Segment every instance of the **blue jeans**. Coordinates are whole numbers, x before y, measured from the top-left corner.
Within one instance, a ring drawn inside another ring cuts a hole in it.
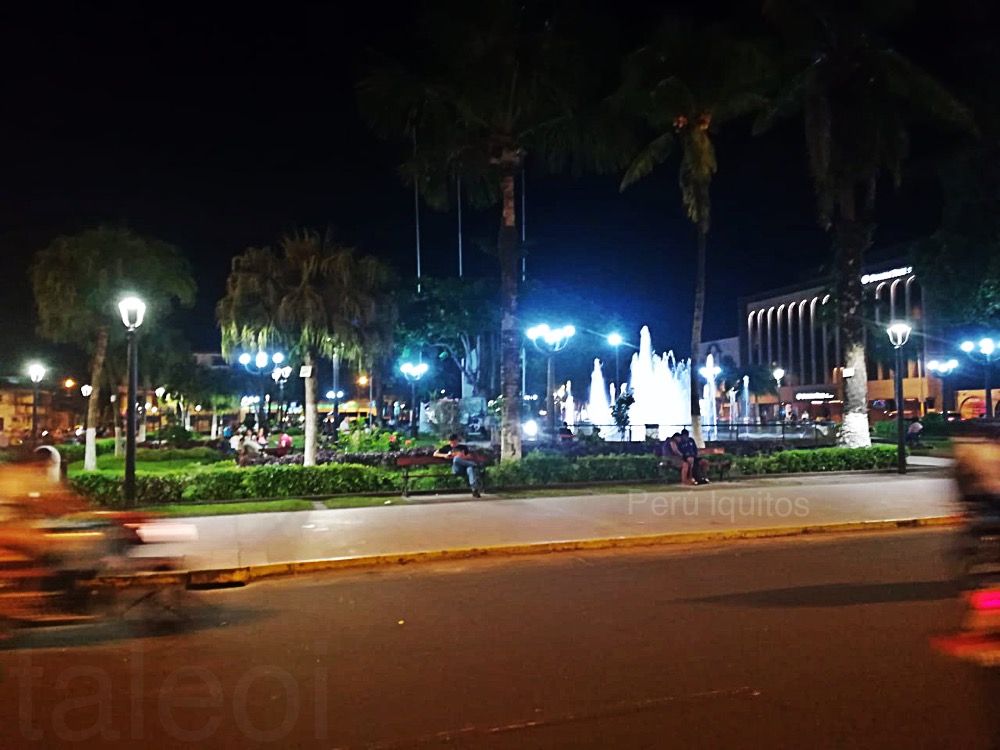
[[[456,475],[466,474],[471,489],[476,491],[479,487],[478,468],[477,462],[460,457],[453,458],[452,473]]]

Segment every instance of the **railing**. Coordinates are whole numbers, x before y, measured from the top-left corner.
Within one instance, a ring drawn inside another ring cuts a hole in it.
[[[780,441],[808,442],[813,444],[834,443],[837,434],[838,422],[797,422],[774,421],[757,423],[729,422],[720,422],[713,426],[703,424],[702,431],[705,441]],[[648,438],[658,439],[669,436],[684,429],[691,430],[691,424],[660,425],[656,423],[643,426],[632,425],[627,427],[623,437],[617,425],[598,425],[600,437],[609,442],[641,442]],[[595,425],[582,424],[573,428],[574,437],[583,437],[591,434]],[[547,438],[540,434],[538,439],[543,441]]]

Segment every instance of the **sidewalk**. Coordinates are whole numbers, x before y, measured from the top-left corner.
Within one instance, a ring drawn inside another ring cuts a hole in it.
[[[952,481],[934,470],[905,475],[879,474],[772,478],[688,488],[674,486],[637,488],[633,493],[514,499],[489,499],[394,506],[194,518],[187,520],[198,528],[199,541],[184,545],[154,545],[149,554],[184,554],[189,570],[227,569],[317,560],[415,556],[497,548],[512,548],[513,552],[527,551],[526,546],[614,546],[654,535],[699,534],[735,535],[780,527],[808,528],[832,524],[910,521],[922,523],[956,514]]]

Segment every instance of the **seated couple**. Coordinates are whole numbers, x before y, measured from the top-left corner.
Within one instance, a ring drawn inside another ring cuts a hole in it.
[[[665,460],[674,466],[680,468],[681,484],[688,485],[705,484],[709,483],[706,473],[708,461],[699,458],[697,445],[687,429],[683,429],[680,433],[675,433],[667,442]]]

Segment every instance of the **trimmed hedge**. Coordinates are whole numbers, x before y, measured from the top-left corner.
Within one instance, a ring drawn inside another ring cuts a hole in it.
[[[81,443],[77,444],[62,444],[55,446],[60,454],[62,461],[68,463],[84,460],[85,454],[85,444]],[[114,453],[115,441],[113,438],[108,438],[95,440],[96,456],[105,455]]]
[[[519,461],[505,461],[489,469],[487,473],[489,488],[498,488],[517,486],[530,486],[578,482],[656,479],[659,475],[659,458],[649,455],[612,455],[584,456],[574,459],[557,453],[536,451]]]
[[[137,474],[137,504],[145,506],[216,501],[316,496],[401,490],[401,477],[398,471],[377,466],[332,463],[313,467],[291,466],[218,467],[196,468],[188,472],[161,475]],[[519,461],[505,461],[486,470],[487,484],[491,489],[519,486],[539,486],[579,482],[656,480],[662,477],[659,467],[660,458],[650,455],[615,455],[585,456],[574,459],[557,453],[536,451]],[[768,474],[884,469],[896,465],[895,446],[874,446],[869,448],[828,448],[783,451],[769,455],[733,457],[733,473],[746,476]],[[119,472],[96,471],[77,475],[70,481],[73,488],[81,495],[102,506],[117,507],[123,504],[123,478]],[[463,486],[465,481],[459,477],[450,477],[442,466],[441,486]]]
[[[897,450],[895,446],[878,445],[865,448],[825,448],[810,450],[788,450],[769,455],[738,457],[734,459],[733,472],[742,475],[754,475],[884,469],[893,467],[897,459]]]
[[[286,466],[209,468],[174,474],[136,474],[136,503],[141,506],[235,500],[295,497],[381,491],[400,489],[399,474],[384,469],[346,464],[331,464],[311,467]],[[118,472],[95,471],[78,474],[69,481],[77,493],[99,505],[107,507],[121,507],[124,501],[124,477]]]

